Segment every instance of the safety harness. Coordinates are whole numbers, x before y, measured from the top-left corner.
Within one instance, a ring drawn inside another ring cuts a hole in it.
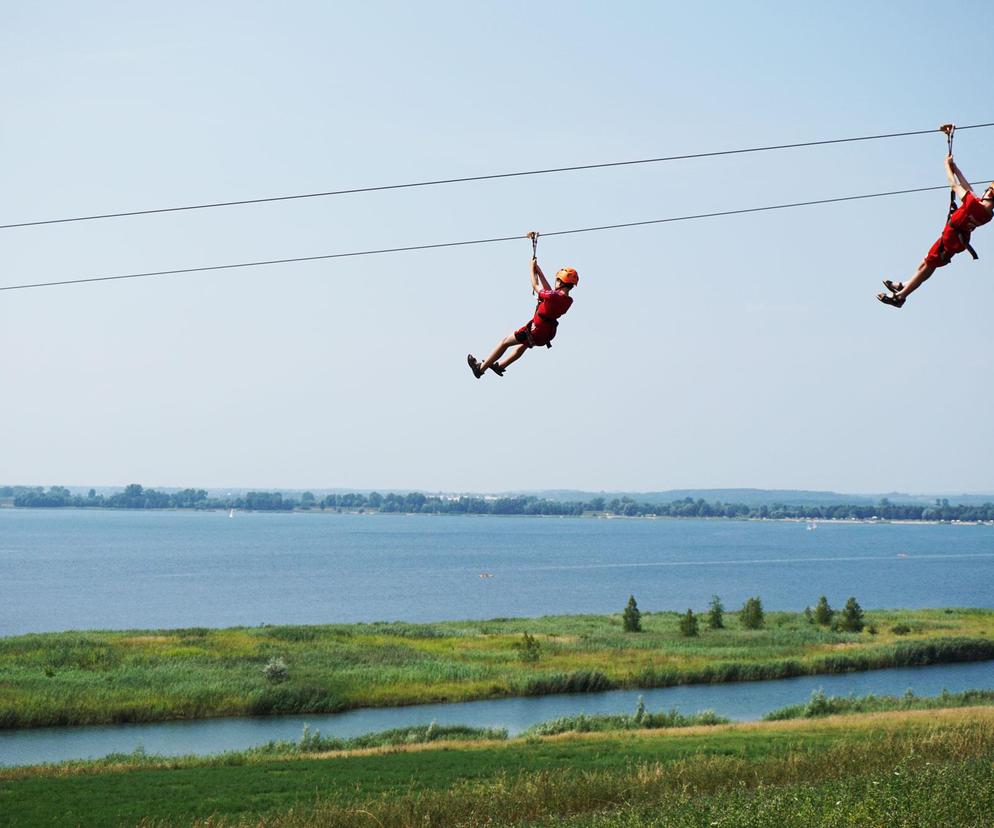
[[[955,188],[950,189],[950,203],[947,215],[947,225],[953,232],[974,260],[980,259],[974,248],[969,243],[969,234],[965,238],[961,231],[950,224],[950,220],[957,207]],[[945,124],[939,128],[947,135],[948,154],[952,156],[952,145],[955,126],[951,124]],[[951,260],[953,254],[947,254],[945,247],[940,236],[938,251],[939,256],[947,262]]]
[[[533,252],[533,259],[537,259],[537,247],[539,235],[538,231],[530,231],[526,236],[531,239]],[[536,315],[545,322],[552,325],[555,329],[558,327],[558,319],[536,312]],[[534,322],[534,319],[529,321],[527,328],[530,341]],[[545,347],[552,348],[552,342],[546,343]],[[536,293],[533,287],[533,295]]]

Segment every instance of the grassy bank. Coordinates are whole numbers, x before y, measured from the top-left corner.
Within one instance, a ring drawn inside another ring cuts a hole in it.
[[[551,825],[587,826],[718,825],[984,825],[994,805],[994,709],[968,708],[956,710],[916,711],[756,724],[564,735],[490,742],[450,742],[314,755],[230,757],[113,764],[97,763],[59,767],[0,771],[0,823],[99,826],[116,824],[232,826],[269,825],[299,828],[374,825],[389,828],[404,826]],[[911,820],[887,821],[888,807],[901,809]]]
[[[642,633],[624,633],[620,616],[569,616],[413,625],[402,623],[42,634],[0,639],[0,728],[201,718],[217,716],[333,712],[350,708],[455,701],[504,696],[761,679],[994,658],[994,612],[987,610],[868,611],[866,624],[877,632],[841,633],[807,622],[800,613],[768,613],[764,630],[744,630],[732,614],[726,616],[727,627],[687,639],[678,633],[678,613],[644,613]],[[521,645],[526,630],[538,644],[535,660],[523,660]]]
[[[994,705],[994,690],[971,690],[955,693],[944,691],[935,697],[920,697],[909,691],[902,696],[880,696],[871,694],[863,696],[828,697],[820,690],[813,693],[811,698],[806,704],[789,706],[770,712],[763,717],[765,721],[776,721],[803,718],[815,718],[834,715],[905,710],[925,710]]]

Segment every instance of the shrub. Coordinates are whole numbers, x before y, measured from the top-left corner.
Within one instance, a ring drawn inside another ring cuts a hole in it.
[[[830,606],[827,600],[827,596],[822,595],[819,600],[814,611],[814,619],[817,624],[824,626],[829,626],[833,619],[835,612]]]
[[[892,632],[896,635],[906,635],[910,633],[911,629],[908,625],[904,624],[899,624],[892,627]]]
[[[707,623],[709,629],[714,630],[724,628],[723,618],[724,608],[718,596],[713,594],[709,609]]]
[[[847,601],[842,613],[842,621],[841,625],[844,630],[851,632],[861,632],[864,627],[864,614],[860,606],[854,597],[850,597]]]
[[[699,631],[698,621],[692,609],[688,608],[687,612],[680,619],[679,626],[681,634],[686,637],[694,637],[698,635]]]
[[[288,680],[290,676],[288,667],[286,663],[283,659],[278,657],[270,660],[263,669],[263,674],[267,681],[273,684],[278,684]]]
[[[637,606],[634,596],[630,596],[629,600],[623,613],[623,627],[626,632],[640,632],[642,628],[641,625],[641,613]]]
[[[536,662],[539,660],[541,647],[540,643],[526,631],[524,632],[522,641],[514,643],[513,647],[519,651],[519,657],[522,662]]]
[[[740,611],[739,616],[740,622],[745,629],[759,629],[763,627],[764,623],[764,614],[760,598],[757,596],[748,598]]]

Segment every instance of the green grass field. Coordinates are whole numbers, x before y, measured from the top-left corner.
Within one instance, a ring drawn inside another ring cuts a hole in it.
[[[0,728],[202,718],[216,716],[332,712],[350,708],[467,700],[490,697],[755,679],[994,658],[994,612],[987,610],[868,611],[866,620],[877,632],[839,633],[810,623],[797,613],[768,613],[764,630],[743,630],[733,614],[726,614],[727,628],[685,638],[678,633],[678,613],[644,614],[642,633],[624,633],[620,616],[569,616],[414,625],[405,623],[38,634],[0,639]],[[540,643],[537,661],[522,661],[518,647],[526,630]],[[278,658],[287,664],[288,679],[277,684],[264,677],[264,666]]]
[[[233,755],[204,759],[153,759],[0,770],[0,825],[58,825],[233,826],[266,825],[302,828],[361,826],[566,826],[707,825],[864,825],[981,826],[994,809],[994,709],[966,708],[951,710],[905,711],[808,720],[554,736],[483,742],[449,742],[286,757]],[[900,821],[887,821],[897,811],[904,815]]]

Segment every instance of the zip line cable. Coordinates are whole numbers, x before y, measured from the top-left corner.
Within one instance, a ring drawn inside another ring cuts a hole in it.
[[[132,273],[107,276],[100,276],[45,282],[0,286],[0,291],[7,291],[78,284],[196,273],[355,257],[517,241],[528,237],[521,235],[498,237],[355,251],[187,268]],[[541,233],[541,237],[560,236],[617,229],[772,211],[819,205],[927,192],[948,189],[948,185],[943,185],[867,194],[863,194],[782,204],[621,223],[547,232]]]
[[[0,224],[0,230],[147,215],[286,201],[415,188],[568,172],[744,154],[799,148],[931,134],[939,130],[929,129],[765,146],[608,162],[440,179],[327,191],[176,206]],[[955,127],[957,131],[993,127],[994,122]]]

